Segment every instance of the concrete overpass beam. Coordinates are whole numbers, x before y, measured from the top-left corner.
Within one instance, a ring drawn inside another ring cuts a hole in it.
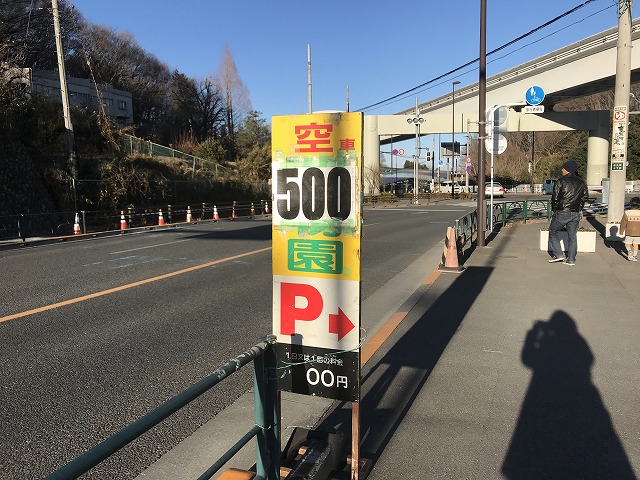
[[[586,179],[588,186],[601,185],[601,179],[608,177],[609,141],[609,132],[610,128],[609,115],[609,111],[602,111],[596,128],[589,130],[587,160],[587,174]]]

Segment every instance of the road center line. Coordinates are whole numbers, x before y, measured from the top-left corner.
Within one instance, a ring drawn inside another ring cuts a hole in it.
[[[219,264],[235,260],[244,257],[264,252],[273,249],[271,247],[261,249],[247,252],[217,260],[169,273],[124,285],[67,300],[26,311],[3,317],[0,317],[0,323],[19,318],[39,313],[80,302],[103,296],[125,290],[186,273]]]

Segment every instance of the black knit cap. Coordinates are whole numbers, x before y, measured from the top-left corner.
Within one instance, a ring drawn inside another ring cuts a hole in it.
[[[577,170],[579,166],[577,162],[573,160],[567,160],[563,165],[563,169],[569,172],[570,173],[575,173]]]

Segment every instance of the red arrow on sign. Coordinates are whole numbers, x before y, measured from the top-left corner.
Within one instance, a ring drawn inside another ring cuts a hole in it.
[[[329,314],[329,333],[334,333],[338,335],[338,341],[339,341],[352,330],[355,326],[342,310],[338,307],[338,314]]]

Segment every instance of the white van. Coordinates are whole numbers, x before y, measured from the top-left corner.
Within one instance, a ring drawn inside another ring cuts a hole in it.
[[[440,183],[440,192],[443,193],[452,193],[452,182],[450,181],[445,181]],[[453,182],[453,193],[459,193],[463,190],[458,182]]]

